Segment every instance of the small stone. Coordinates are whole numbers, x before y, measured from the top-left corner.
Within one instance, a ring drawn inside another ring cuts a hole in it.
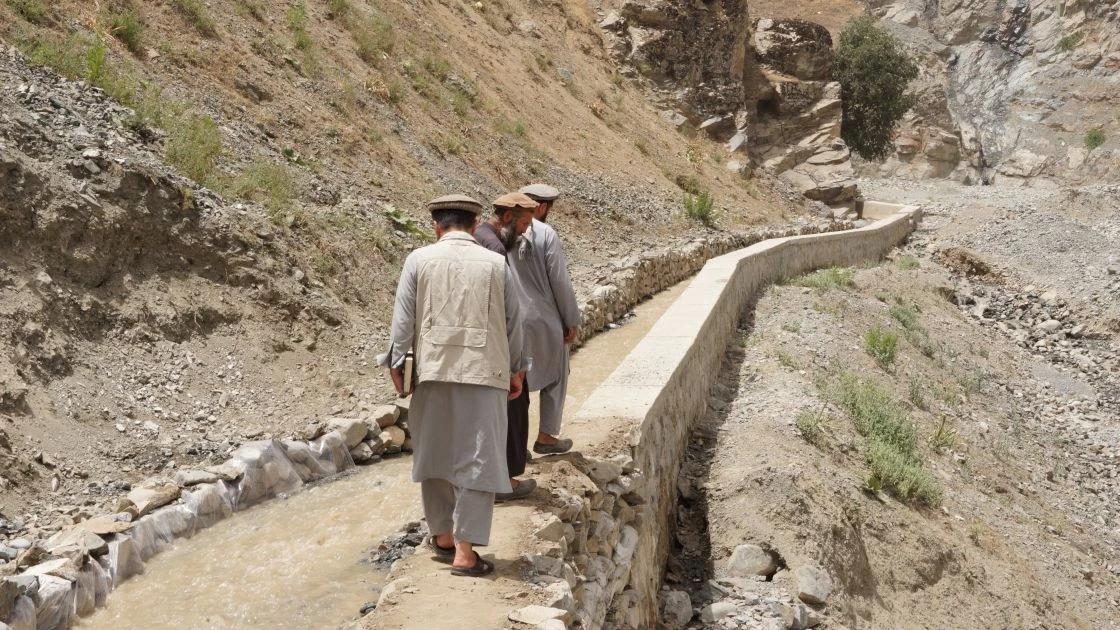
[[[355,463],[359,464],[368,462],[372,459],[374,454],[368,442],[362,442],[350,450],[351,457]]]
[[[536,537],[547,541],[556,542],[564,537],[565,529],[564,522],[554,515],[549,515],[548,520],[539,528],[533,533]]]
[[[382,441],[394,448],[400,450],[403,446],[407,437],[407,436],[404,430],[397,426],[389,426],[382,432],[381,437]],[[386,438],[386,434],[388,434],[388,438]]]
[[[735,605],[729,602],[715,602],[703,608],[701,612],[701,620],[707,623],[711,623],[732,615],[736,613],[737,609]]]
[[[509,613],[508,618],[512,621],[532,625],[537,625],[549,620],[562,620],[567,617],[568,612],[561,609],[535,605],[531,605],[516,610]]]
[[[216,473],[204,470],[180,469],[175,472],[172,476],[173,481],[181,487],[188,487],[206,483],[213,483],[218,481],[219,477]]]
[[[1039,330],[1047,333],[1057,331],[1062,325],[1060,321],[1053,319],[1049,319],[1035,326],[1036,330]]]

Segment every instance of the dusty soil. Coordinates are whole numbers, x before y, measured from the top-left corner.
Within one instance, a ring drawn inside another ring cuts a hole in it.
[[[1082,207],[1071,213],[1055,202],[1071,192],[953,188],[940,184],[905,185],[901,200],[927,199],[930,214],[903,257],[856,272],[852,288],[823,290],[788,286],[773,287],[760,299],[740,345],[730,351],[708,424],[698,429],[681,501],[700,515],[682,516],[678,553],[667,569],[670,586],[688,590],[692,578],[725,577],[728,556],[745,542],[772,548],[785,562],[772,580],[788,595],[797,593],[796,567],[815,561],[828,571],[837,587],[824,612],[824,627],[879,628],[915,627],[944,628],[974,627],[980,618],[1002,628],[1114,628],[1120,615],[1120,531],[1115,483],[1120,445],[1117,346],[1105,328],[1111,320],[1110,274],[1072,273],[1083,264],[1107,266],[1112,251],[1105,247],[1117,222],[1111,208]],[[924,465],[945,495],[932,507],[868,489],[867,443],[827,392],[844,372],[884,384],[917,429]],[[1101,329],[1096,337],[1065,336],[1052,348],[1016,332],[1013,307],[981,308],[963,296],[1049,304],[1049,311]],[[776,616],[766,604],[772,585],[729,582],[742,615],[732,627],[755,628]],[[875,325],[899,334],[897,359],[884,369],[865,350],[865,333]],[[1088,234],[1075,245],[1085,256],[1070,257],[1048,246],[1058,234]],[[891,308],[909,310],[926,336],[908,334]],[[820,422],[819,432],[803,431],[799,413]],[[1026,224],[1006,219],[1012,208],[1037,220]],[[1080,367],[1068,359],[1084,352],[1094,359]],[[714,598],[693,589],[696,606]],[[1063,298],[1038,295],[1053,286]],[[764,599],[755,609],[742,603]]]

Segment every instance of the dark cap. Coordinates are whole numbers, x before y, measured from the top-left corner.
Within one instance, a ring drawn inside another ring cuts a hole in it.
[[[481,214],[483,209],[483,205],[474,199],[466,195],[458,194],[452,194],[439,197],[431,201],[427,205],[427,211],[432,212],[443,210],[458,210],[470,212],[477,216]]]
[[[560,196],[560,192],[556,188],[546,184],[542,184],[538,183],[529,185],[521,188],[519,192],[524,194],[536,201],[541,202],[552,202]]]

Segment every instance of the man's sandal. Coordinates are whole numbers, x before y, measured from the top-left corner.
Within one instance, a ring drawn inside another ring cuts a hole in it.
[[[473,577],[479,577],[487,575],[493,572],[495,568],[494,564],[484,559],[475,550],[476,562],[472,567],[452,567],[451,574],[456,576]]]
[[[446,548],[439,545],[434,534],[426,538],[426,545],[435,555],[437,559],[444,560],[448,560],[453,559],[456,551],[454,547]]]

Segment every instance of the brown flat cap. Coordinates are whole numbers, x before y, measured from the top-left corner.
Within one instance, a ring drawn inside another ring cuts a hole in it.
[[[548,202],[553,201],[560,196],[560,192],[556,188],[546,184],[537,183],[525,186],[518,191],[539,202]]]
[[[431,201],[427,205],[428,212],[434,212],[440,210],[460,210],[470,212],[477,216],[481,214],[483,209],[483,205],[474,199],[466,195],[460,194],[452,194],[439,197]]]
[[[516,192],[512,192],[502,195],[493,201],[492,205],[496,208],[515,210],[533,210],[540,204],[530,197],[524,194]]]

